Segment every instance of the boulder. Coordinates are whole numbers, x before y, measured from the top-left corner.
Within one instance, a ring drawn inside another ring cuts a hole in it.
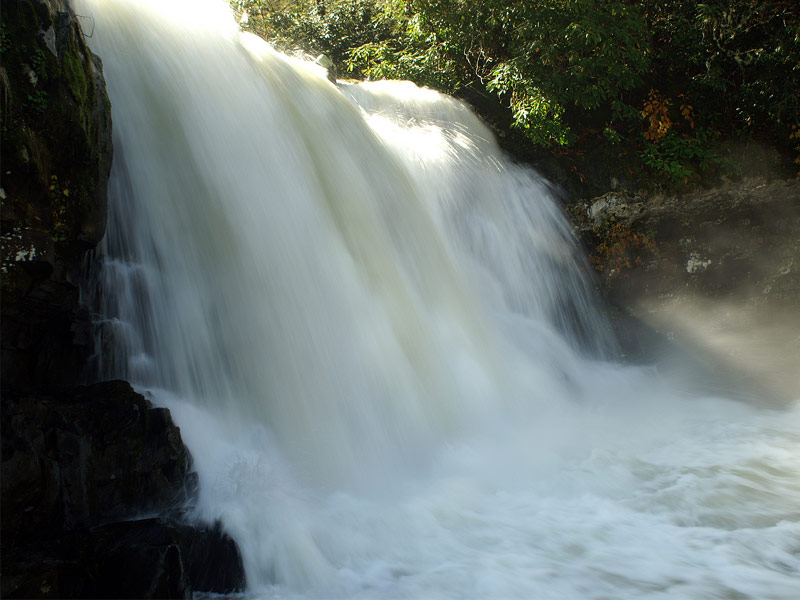
[[[110,381],[47,396],[9,393],[2,397],[2,529],[2,597],[125,597],[136,598],[189,597],[193,590],[224,593],[242,589],[245,582],[241,558],[234,542],[215,524],[189,523],[182,515],[195,496],[197,482],[188,453],[167,409],[155,407],[123,381]]]
[[[194,591],[225,594],[240,591],[245,584],[240,555],[233,540],[221,531],[218,525],[194,527],[164,518],[148,518],[109,524],[75,532],[53,541],[46,547],[24,546],[4,559],[3,598],[191,598]]]
[[[2,461],[4,509],[2,515],[4,543],[16,544],[34,535],[46,536],[53,531],[70,531],[103,523],[129,519],[158,510],[180,507],[192,497],[196,480],[191,471],[191,459],[167,410],[154,407],[125,382],[112,381],[74,389],[54,396],[3,394]]]

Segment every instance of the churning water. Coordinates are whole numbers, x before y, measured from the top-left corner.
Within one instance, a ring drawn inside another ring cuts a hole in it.
[[[782,598],[800,598],[800,407],[772,410],[682,392],[652,369],[613,364],[614,343],[591,298],[580,254],[545,182],[505,160],[486,128],[461,103],[407,83],[332,84],[314,66],[281,56],[253,36],[241,35],[223,1],[81,0],[75,10],[96,20],[92,48],[102,57],[113,108],[115,148],[109,225],[102,256],[102,328],[113,349],[103,357],[105,374],[124,377],[174,413],[201,478],[198,517],[220,519],[242,548],[251,598]]]

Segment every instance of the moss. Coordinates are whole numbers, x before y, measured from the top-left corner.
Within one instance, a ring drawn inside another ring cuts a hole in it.
[[[45,231],[57,242],[56,259],[70,262],[102,235],[106,203],[101,190],[110,165],[110,105],[106,96],[96,89],[95,64],[77,23],[65,13],[53,12],[55,5],[37,0],[2,0],[2,26],[3,69],[0,73],[2,92],[3,185],[5,195],[2,204],[2,231],[16,229]],[[53,27],[58,56],[48,47],[42,34]]]
[[[63,53],[62,60],[62,73],[72,94],[80,107],[85,107],[90,103],[89,98],[89,93],[92,86],[91,81],[91,73],[87,57],[83,54],[71,38],[69,46],[67,51]],[[74,30],[70,36],[75,35]]]
[[[44,14],[39,14],[35,7],[32,3],[15,0],[8,0],[2,4],[2,29],[9,39],[14,39],[22,32],[38,31],[41,27],[41,23],[43,19],[48,17],[46,8]]]

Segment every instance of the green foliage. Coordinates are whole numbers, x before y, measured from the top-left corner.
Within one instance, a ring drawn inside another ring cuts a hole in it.
[[[353,49],[369,43],[374,43],[395,35],[392,24],[385,19],[383,12],[374,0],[265,0],[231,0],[231,4],[242,19],[243,28],[267,39],[279,50],[290,53],[303,53],[313,55],[324,54],[332,60],[338,73],[343,73],[347,68],[345,61]],[[355,69],[355,76],[366,76],[360,71]]]
[[[708,0],[702,4],[685,0],[430,0],[232,0],[235,6],[250,13],[247,27],[274,41],[281,48],[329,54],[341,73],[350,72],[356,77],[408,79],[449,93],[478,88],[494,93],[510,112],[513,123],[534,145],[577,156],[602,142],[626,146],[646,170],[674,182],[716,167],[712,141],[720,137],[753,136],[791,154],[798,142],[792,126],[800,125],[800,4],[795,0]]]
[[[44,66],[46,61],[46,57],[44,51],[40,48],[36,46],[31,53],[31,65],[34,70],[40,70]]]
[[[458,60],[454,60],[451,44],[438,39],[435,34],[421,37],[415,23],[411,22],[404,36],[368,42],[352,50],[348,55],[346,63],[348,72],[355,74],[359,73],[370,79],[400,79],[411,80],[418,84],[435,88],[446,93],[454,93],[469,82],[461,76],[461,66]]]
[[[350,54],[349,67],[375,78],[408,78],[452,93],[469,85],[483,85],[505,99],[512,112],[515,126],[520,127],[534,143],[545,146],[571,144],[577,139],[574,129],[586,112],[598,112],[640,82],[650,63],[645,50],[646,27],[640,11],[623,3],[604,0],[543,0],[539,2],[486,0],[397,0],[382,5],[386,16],[393,20],[400,35],[357,48]],[[621,110],[611,110],[611,115],[621,117]]]
[[[487,89],[509,96],[509,104],[512,111],[515,126],[523,128],[528,136],[534,143],[545,146],[550,144],[567,145],[574,140],[574,136],[568,125],[563,121],[564,106],[556,102],[541,89],[523,76],[513,60],[499,65],[492,71],[493,78],[487,83]]]
[[[29,108],[35,112],[39,113],[43,111],[47,108],[47,93],[42,90],[34,90],[26,95],[26,98]]]
[[[788,129],[800,113],[800,2],[778,0],[728,0],[700,4],[677,2],[678,6],[669,8],[654,2],[649,9],[654,30],[654,45],[659,57],[659,71],[653,75],[675,85],[681,85],[697,107],[703,107],[703,120],[726,134],[743,131],[764,137],[786,148]]]
[[[10,50],[12,46],[11,41],[5,30],[1,30],[0,33],[0,53],[4,54]]]
[[[619,117],[611,107],[609,102],[622,100],[623,93],[640,84],[649,64],[645,46],[646,27],[641,15],[635,8],[626,8],[622,3],[593,0],[575,0],[564,2],[552,0],[538,3],[518,2],[508,6],[505,13],[507,38],[506,44],[510,58],[498,62],[490,72],[489,88],[509,97],[517,125],[524,127],[533,141],[541,145],[556,143],[561,145],[573,143],[577,140],[576,128],[582,128],[582,122]],[[518,106],[535,110],[515,110]]]
[[[660,139],[644,145],[641,154],[642,162],[654,171],[662,174],[673,180],[680,180],[689,177],[693,174],[693,167],[699,170],[705,170],[718,163],[714,155],[712,142],[715,136],[714,132],[704,129],[697,129],[690,135],[683,135],[673,129]]]

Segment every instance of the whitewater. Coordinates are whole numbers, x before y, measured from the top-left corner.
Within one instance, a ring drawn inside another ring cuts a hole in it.
[[[622,365],[613,336],[595,299],[585,260],[546,180],[505,158],[489,131],[465,105],[405,82],[331,83],[315,64],[281,55],[264,42],[240,31],[225,2],[206,0],[78,0],[73,9],[95,23],[90,46],[102,58],[112,109],[115,155],[110,187],[108,230],[96,261],[99,326],[108,349],[101,358],[103,376],[126,378],[157,404],[169,408],[194,459],[200,486],[193,518],[221,521],[242,550],[248,585],[245,598],[476,598],[583,599],[740,598],[793,600],[800,597],[800,405],[775,406],[696,389],[653,366]]]

